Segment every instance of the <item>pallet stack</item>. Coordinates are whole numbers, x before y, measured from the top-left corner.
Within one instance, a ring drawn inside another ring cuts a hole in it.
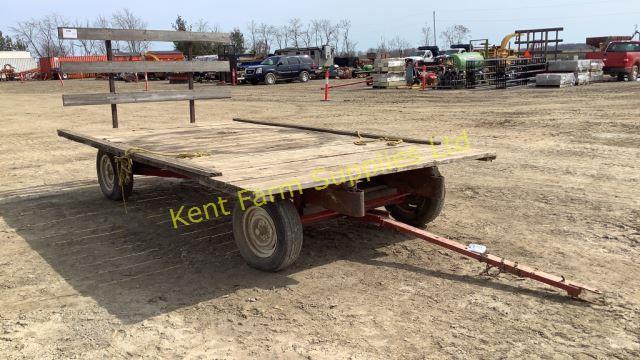
[[[536,86],[544,86],[561,87],[577,85],[586,85],[595,82],[599,82],[603,80],[603,69],[604,63],[600,60],[558,60],[549,62],[548,67],[548,73],[542,74],[538,74],[536,78]]]
[[[374,73],[372,74],[373,86],[375,88],[397,88],[402,86],[406,86],[405,71],[405,60],[401,58],[388,58],[386,59],[377,59],[374,65]]]
[[[590,78],[590,82],[602,82],[604,78],[604,74],[603,70],[604,66],[604,61],[599,59],[591,59],[590,61],[591,63],[589,72]]]

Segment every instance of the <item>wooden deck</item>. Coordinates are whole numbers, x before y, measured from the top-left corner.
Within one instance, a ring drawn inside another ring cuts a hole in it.
[[[464,160],[494,159],[495,153],[476,149],[451,150],[447,155],[445,146],[407,143],[391,146],[384,141],[375,141],[362,145],[353,144],[357,137],[316,131],[234,122],[226,122],[213,125],[187,125],[173,128],[153,129],[111,129],[81,133],[65,130],[58,130],[60,136],[120,155],[130,148],[142,148],[156,152],[168,153],[207,152],[209,156],[186,159],[178,159],[166,156],[138,153],[131,155],[135,161],[183,174],[209,187],[230,193],[243,189],[268,192],[283,186],[289,186],[299,190],[325,185],[327,181],[363,179],[370,175],[378,175],[434,166]]]

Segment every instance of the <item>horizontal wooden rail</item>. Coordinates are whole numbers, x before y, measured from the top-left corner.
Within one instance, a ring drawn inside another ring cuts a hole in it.
[[[132,30],[122,29],[92,28],[58,27],[58,33],[59,39],[70,40],[92,40],[137,41],[183,42],[211,42],[227,44],[230,43],[230,37],[228,33],[201,32],[179,31],[155,30]]]
[[[170,72],[174,73],[195,72],[230,72],[230,66],[228,61],[111,61],[107,62],[61,62],[60,66],[63,73],[133,73],[156,72]]]
[[[216,99],[231,98],[231,94],[229,88],[222,86],[204,90],[179,90],[171,91],[149,92],[108,93],[100,94],[83,94],[63,95],[63,106],[69,106],[91,105],[112,104],[135,103],[173,101],[208,99]]]

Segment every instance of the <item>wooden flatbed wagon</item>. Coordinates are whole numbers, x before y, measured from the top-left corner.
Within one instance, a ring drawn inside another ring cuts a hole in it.
[[[128,41],[229,42],[228,34],[169,31],[76,28],[58,28],[60,39],[104,40],[108,62],[72,64],[74,72],[109,72],[109,94],[63,95],[64,106],[109,104],[111,108],[113,129],[82,133],[66,130],[57,130],[60,136],[97,148],[97,173],[100,187],[106,198],[123,201],[132,193],[134,175],[144,175],[193,179],[206,186],[230,195],[233,200],[218,198],[219,210],[213,202],[184,215],[190,220],[198,222],[212,215],[232,216],[234,239],[243,258],[253,267],[268,271],[278,271],[292,264],[300,253],[303,241],[303,225],[339,216],[348,216],[406,233],[487,264],[487,270],[492,267],[523,277],[527,277],[565,290],[572,296],[578,296],[584,290],[598,290],[486,253],[485,246],[474,244],[465,245],[421,230],[438,216],[444,204],[445,184],[437,166],[458,161],[495,159],[495,153],[469,148],[466,137],[443,145],[433,140],[406,138],[389,138],[381,135],[316,128],[308,126],[238,119],[236,121],[203,126],[195,125],[195,100],[229,98],[229,91],[223,86],[194,90],[192,72],[232,70],[229,62],[164,62],[161,69],[166,72],[187,71],[189,89],[157,92],[116,93],[113,74],[121,72],[146,72],[157,70],[157,62],[113,62],[112,40]],[[118,129],[117,104],[157,101],[173,101],[188,100],[190,104],[190,124],[166,129]],[[224,203],[235,203],[233,210],[224,209]]]
[[[134,175],[152,175],[194,179],[205,186],[228,194],[235,206],[232,212],[234,236],[242,255],[250,265],[265,270],[279,270],[291,264],[299,254],[302,242],[302,225],[335,216],[364,217],[367,210],[385,205],[396,219],[417,226],[423,226],[437,217],[444,202],[444,180],[438,171],[438,166],[456,161],[493,159],[496,155],[490,152],[465,148],[449,148],[449,156],[442,145],[430,145],[428,140],[410,139],[366,139],[353,135],[343,135],[312,128],[299,129],[280,124],[270,125],[242,122],[229,122],[212,125],[188,125],[165,129],[113,129],[80,133],[67,130],[58,130],[60,136],[98,148],[97,170],[100,186],[106,197],[119,201],[131,194]],[[120,162],[124,157],[134,165],[124,182],[118,177]],[[175,158],[179,154],[196,154],[191,158]]]

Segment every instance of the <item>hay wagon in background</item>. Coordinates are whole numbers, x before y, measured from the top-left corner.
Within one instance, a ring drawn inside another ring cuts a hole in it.
[[[596,290],[486,253],[482,246],[461,244],[424,231],[423,227],[439,215],[445,200],[445,182],[437,168],[448,163],[471,160],[493,160],[494,152],[461,147],[461,151],[449,151],[437,141],[377,134],[354,132],[300,125],[242,119],[204,126],[196,125],[194,100],[230,98],[229,87],[213,86],[205,90],[193,90],[192,72],[215,67],[217,72],[230,65],[226,62],[101,63],[100,64],[73,64],[75,71],[96,72],[96,65],[105,73],[144,72],[161,65],[167,72],[188,72],[189,90],[134,93],[116,93],[112,77],[109,94],[85,94],[63,95],[65,106],[107,104],[112,106],[113,129],[80,133],[70,130],[58,130],[59,136],[97,148],[97,174],[101,190],[108,199],[125,200],[133,191],[134,175],[141,175],[192,179],[209,188],[228,194],[235,204],[233,210],[224,208],[225,199],[220,198],[218,214],[233,216],[233,234],[240,253],[249,265],[265,271],[278,271],[292,264],[299,255],[303,242],[303,225],[338,217],[348,217],[362,220],[410,234],[518,276],[527,277],[564,289],[574,297],[584,290]],[[124,103],[173,100],[190,100],[190,124],[162,129],[118,129],[117,104]],[[225,41],[225,34],[137,30],[90,29],[60,29],[61,38],[68,33],[74,38],[107,41],[108,51],[112,40],[182,41]],[[211,215],[198,209],[182,216],[195,221]]]

